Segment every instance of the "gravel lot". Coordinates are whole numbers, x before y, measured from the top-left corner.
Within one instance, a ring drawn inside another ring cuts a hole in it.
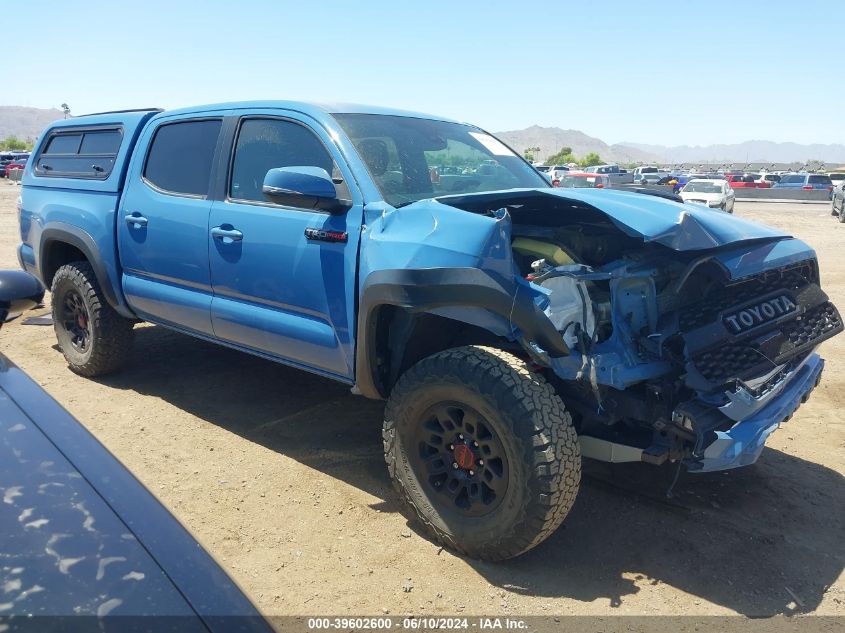
[[[501,564],[480,563],[455,556],[427,541],[399,511],[381,455],[381,404],[354,397],[342,385],[153,326],[140,326],[132,363],[118,375],[94,381],[77,377],[66,368],[51,327],[24,326],[18,320],[0,332],[0,349],[38,381],[133,471],[220,561],[266,614],[487,614],[510,615],[596,614],[767,614],[804,612],[845,616],[845,530],[843,526],[845,449],[845,335],[828,342],[822,349],[828,363],[822,383],[808,403],[772,438],[757,465],[723,474],[681,476],[674,499],[664,497],[675,470],[642,465],[585,464],[586,475],[577,503],[562,528],[542,545],[521,558]],[[781,227],[818,248],[824,287],[841,308],[845,308],[845,227],[829,216],[829,205],[737,202],[736,215]],[[0,180],[0,266],[16,268],[17,225],[13,203],[20,189]]]

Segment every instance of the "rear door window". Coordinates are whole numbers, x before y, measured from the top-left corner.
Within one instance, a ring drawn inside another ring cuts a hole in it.
[[[831,181],[828,176],[816,175],[811,175],[809,178],[809,184],[821,184],[830,185]]]
[[[145,181],[149,184],[165,193],[190,196],[203,197],[208,194],[211,171],[216,147],[222,123],[222,119],[204,119],[162,124],[156,131],[147,156],[143,174]]]

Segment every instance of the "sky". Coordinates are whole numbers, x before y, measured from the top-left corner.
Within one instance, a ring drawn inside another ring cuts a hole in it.
[[[478,125],[490,131],[518,130],[534,124],[580,130],[612,144],[623,141],[667,145],[702,145],[758,139],[804,143],[845,143],[845,78],[842,61],[845,48],[845,0],[790,0],[677,1],[519,2],[442,0],[333,2],[272,0],[101,2],[71,0],[38,2],[25,0],[4,7],[5,35],[27,44],[6,55],[0,85],[0,105],[55,107],[67,102],[74,113],[152,106],[167,108],[250,99],[276,99],[364,103],[432,113]]]

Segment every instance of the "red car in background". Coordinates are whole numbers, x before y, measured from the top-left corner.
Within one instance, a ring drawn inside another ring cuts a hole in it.
[[[729,174],[724,177],[730,184],[732,188],[736,189],[741,188],[772,188],[772,183],[768,181],[756,182],[761,178],[759,174]]]
[[[610,188],[610,184],[609,177],[601,174],[580,172],[574,172],[570,171],[563,175],[558,185],[553,182],[553,186],[567,188]]]
[[[24,158],[15,160],[9,163],[5,167],[5,171],[4,176],[9,178],[12,171],[24,168],[28,159]]]

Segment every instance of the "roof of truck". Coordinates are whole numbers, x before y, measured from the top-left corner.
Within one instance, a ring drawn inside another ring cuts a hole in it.
[[[160,114],[166,117],[170,115],[223,110],[259,109],[285,109],[300,112],[317,118],[327,114],[372,114],[400,116],[448,121],[453,121],[445,117],[416,112],[378,106],[344,103],[325,103],[277,100],[251,100],[247,101],[228,102],[187,107],[165,111]]]

